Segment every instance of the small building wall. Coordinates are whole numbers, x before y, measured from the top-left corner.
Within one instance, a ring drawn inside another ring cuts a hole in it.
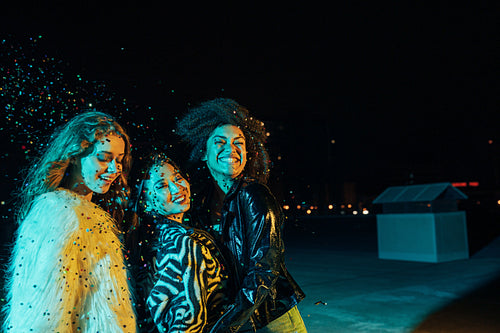
[[[443,212],[448,212],[457,211],[458,205],[456,200],[441,200],[443,199],[430,202],[395,202],[385,203],[382,205],[383,209],[383,213],[420,213]]]
[[[459,211],[457,212],[431,213],[416,213],[382,214],[377,215],[378,254],[380,259],[406,260],[410,261],[433,262],[439,262],[463,259],[467,259],[469,255],[465,212]]]

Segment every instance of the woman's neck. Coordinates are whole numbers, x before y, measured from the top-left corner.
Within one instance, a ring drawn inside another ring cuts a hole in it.
[[[82,181],[79,181],[70,179],[63,187],[81,196],[86,200],[91,201],[93,193],[88,187],[84,185]]]
[[[219,188],[223,191],[224,194],[227,194],[232,186],[234,184],[235,180],[234,178],[223,177],[216,175],[215,176],[212,174],[213,179],[214,177],[215,182]]]
[[[184,213],[178,213],[180,214],[175,214],[167,215],[166,217],[169,219],[177,222],[182,223],[182,221]]]
[[[171,220],[181,223],[182,223],[183,218],[184,214],[183,212],[181,213],[168,214],[165,210],[159,209],[155,208],[157,207],[152,207],[148,205],[145,210],[146,213],[153,216],[160,216],[165,218]]]

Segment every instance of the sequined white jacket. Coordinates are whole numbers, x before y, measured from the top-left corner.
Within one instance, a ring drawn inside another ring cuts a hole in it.
[[[6,286],[8,291],[7,304],[3,310],[6,316],[2,332],[104,332],[109,333],[120,332],[136,332],[136,325],[121,246],[113,219],[99,207],[67,190],[57,190],[40,196],[35,201],[28,215],[22,222],[16,235],[16,240],[7,274]]]

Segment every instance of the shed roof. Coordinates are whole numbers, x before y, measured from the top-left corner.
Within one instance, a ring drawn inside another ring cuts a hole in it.
[[[435,183],[431,184],[412,185],[404,186],[399,186],[389,187],[376,198],[373,202],[375,204],[411,202],[428,202],[433,201],[439,198],[446,199],[467,199],[467,196],[463,192],[456,188],[450,183]]]

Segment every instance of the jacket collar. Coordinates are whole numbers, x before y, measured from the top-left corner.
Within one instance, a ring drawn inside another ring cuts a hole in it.
[[[141,224],[146,222],[151,223],[158,226],[158,225],[172,223],[182,224],[177,221],[173,220],[172,220],[165,216],[158,214],[155,212],[146,212],[140,215],[141,223]]]
[[[224,200],[229,200],[233,198],[239,191],[239,190],[242,186],[243,182],[243,177],[240,177],[236,179],[226,195]]]

